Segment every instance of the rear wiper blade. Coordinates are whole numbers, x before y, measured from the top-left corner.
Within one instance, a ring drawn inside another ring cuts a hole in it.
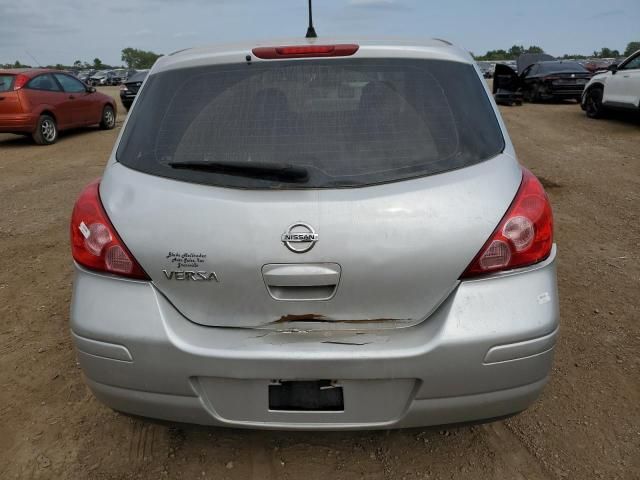
[[[285,163],[255,162],[235,162],[213,161],[187,161],[185,162],[171,162],[167,164],[171,167],[178,169],[199,170],[216,173],[221,173],[229,175],[243,176],[255,178],[274,178],[298,182],[304,182],[308,180],[308,171],[306,168]]]

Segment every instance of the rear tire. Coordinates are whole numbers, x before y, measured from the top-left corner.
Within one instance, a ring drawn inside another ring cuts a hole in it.
[[[540,91],[540,86],[539,84],[535,84],[532,89],[531,94],[531,101],[532,103],[536,103],[540,102],[541,98]]]
[[[536,103],[540,101],[539,84],[535,84],[523,92],[523,99],[527,102],[532,103]]]
[[[603,89],[600,87],[594,87],[589,89],[585,95],[584,104],[585,111],[588,117],[596,119],[604,117],[604,109],[602,103],[603,93]]]
[[[102,116],[100,124],[100,128],[104,130],[110,130],[114,128],[116,123],[116,115],[114,110],[111,105],[106,105],[103,110]]]
[[[49,115],[44,114],[39,117],[37,124],[36,131],[32,134],[32,138],[37,145],[50,145],[56,142],[58,138],[58,132],[57,125],[54,118]]]

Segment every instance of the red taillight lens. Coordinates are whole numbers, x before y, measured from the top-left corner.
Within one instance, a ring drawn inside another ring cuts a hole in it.
[[[14,80],[13,90],[15,91],[20,89],[24,87],[27,82],[29,81],[29,77],[25,75],[21,74],[18,74]]]
[[[265,47],[254,48],[252,51],[255,56],[262,59],[300,58],[311,57],[327,57],[350,56],[358,52],[359,46],[354,44],[337,44],[335,45],[317,45],[295,46]]]
[[[87,186],[81,193],[74,207],[71,220],[71,242],[73,259],[79,264],[89,269],[105,272],[131,278],[149,280],[148,276],[129,251],[118,235],[110,221],[102,205],[99,194],[99,188],[100,180],[98,179]]]
[[[544,189],[536,177],[529,171],[523,168],[523,176],[520,188],[509,209],[494,232],[464,273],[461,278],[468,278],[489,273],[523,267],[537,263],[547,258],[551,252],[553,241],[553,220],[551,207]]]

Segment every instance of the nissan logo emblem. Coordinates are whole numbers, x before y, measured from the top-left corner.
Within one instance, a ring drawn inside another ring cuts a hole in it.
[[[305,253],[312,249],[318,241],[318,235],[310,225],[302,222],[297,222],[288,227],[286,231],[281,235],[281,240],[288,249],[295,253]]]

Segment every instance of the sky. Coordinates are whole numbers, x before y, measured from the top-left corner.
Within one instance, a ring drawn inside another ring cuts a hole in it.
[[[71,64],[76,60],[92,62],[97,56],[106,64],[121,64],[120,51],[126,47],[139,48],[165,54],[188,47],[245,40],[305,36],[307,20],[307,0],[58,0],[0,0],[0,64],[15,62],[49,64]],[[513,45],[539,45],[548,53],[559,55],[567,53],[589,54],[603,46],[623,51],[629,41],[640,41],[640,0],[439,0],[314,0],[314,22],[319,36],[383,36],[421,38],[444,38],[476,54]]]

